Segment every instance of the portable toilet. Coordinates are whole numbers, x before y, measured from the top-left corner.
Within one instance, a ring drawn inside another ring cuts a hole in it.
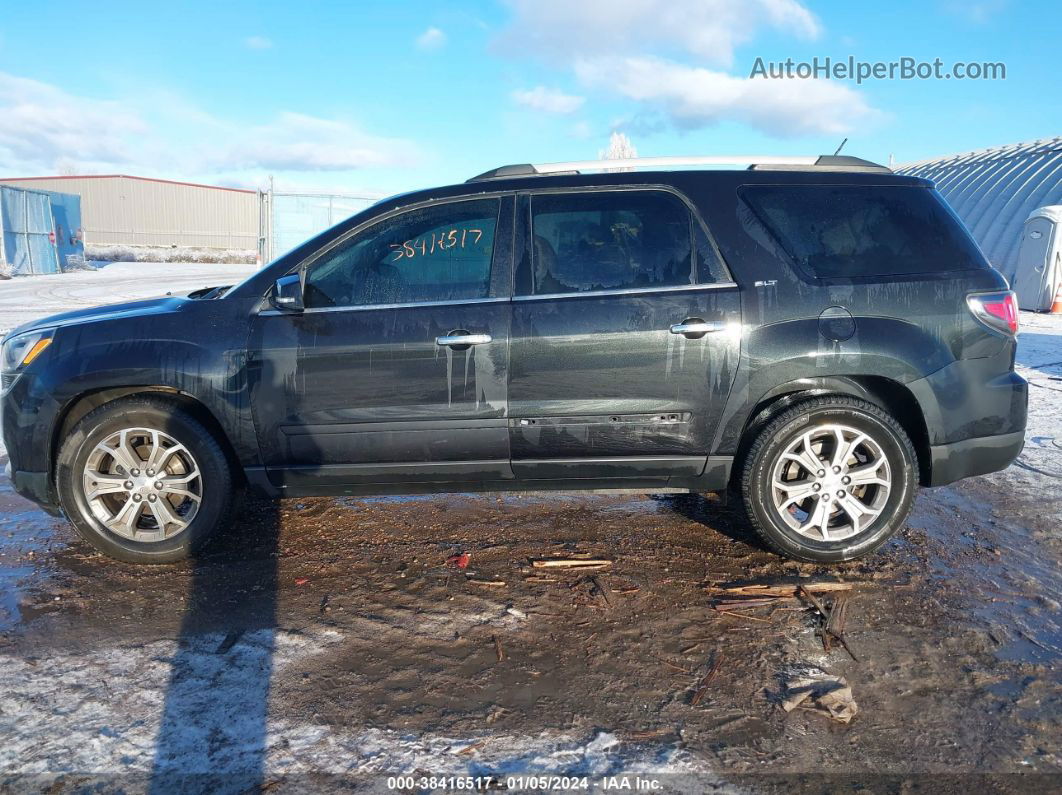
[[[1062,283],[1062,205],[1052,205],[1034,210],[1025,221],[1015,272],[1013,286],[1020,308],[1035,311],[1046,311],[1050,309],[1054,298]]]

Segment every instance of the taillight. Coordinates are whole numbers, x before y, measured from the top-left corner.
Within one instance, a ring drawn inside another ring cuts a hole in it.
[[[989,328],[1011,334],[1017,334],[1019,327],[1019,311],[1015,293],[1010,291],[987,293],[978,293],[967,295],[968,306],[975,317]]]

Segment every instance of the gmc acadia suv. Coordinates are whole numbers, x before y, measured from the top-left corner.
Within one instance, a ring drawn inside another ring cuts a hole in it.
[[[175,561],[192,555],[227,518],[244,487],[268,495],[351,495],[518,490],[655,489],[740,492],[752,525],[770,548],[798,560],[830,562],[865,556],[903,525],[918,485],[933,486],[1005,468],[1023,449],[1027,383],[1013,371],[1018,316],[1014,296],[930,184],[848,156],[754,165],[743,170],[633,170],[645,162],[608,162],[608,173],[581,173],[570,165],[501,167],[462,184],[388,198],[295,249],[235,286],[60,314],[25,325],[7,334],[2,350],[3,428],[15,489],[54,513],[61,510],[92,545],[116,559],[146,563]]]

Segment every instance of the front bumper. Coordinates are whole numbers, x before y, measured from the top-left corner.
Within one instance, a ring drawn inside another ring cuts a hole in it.
[[[56,494],[47,472],[36,472],[13,470],[10,462],[5,465],[4,473],[11,481],[14,489],[19,495],[35,503],[46,512],[54,516],[60,516],[60,510]]]
[[[21,496],[35,503],[46,512],[54,516],[60,516],[60,510],[54,489],[47,472],[32,472],[16,470],[12,470],[10,462],[5,466],[5,473],[11,480],[14,490]]]
[[[17,493],[45,507],[54,506],[58,503],[49,480],[52,466],[53,431],[57,420],[59,406],[48,387],[32,371],[21,374],[0,396],[0,420],[3,440],[8,452],[11,480]]]

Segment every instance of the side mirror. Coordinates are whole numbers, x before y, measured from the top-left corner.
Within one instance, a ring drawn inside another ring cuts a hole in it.
[[[304,308],[302,283],[300,274],[292,274],[280,278],[276,281],[271,301],[275,308],[285,311],[294,312],[302,312]]]

